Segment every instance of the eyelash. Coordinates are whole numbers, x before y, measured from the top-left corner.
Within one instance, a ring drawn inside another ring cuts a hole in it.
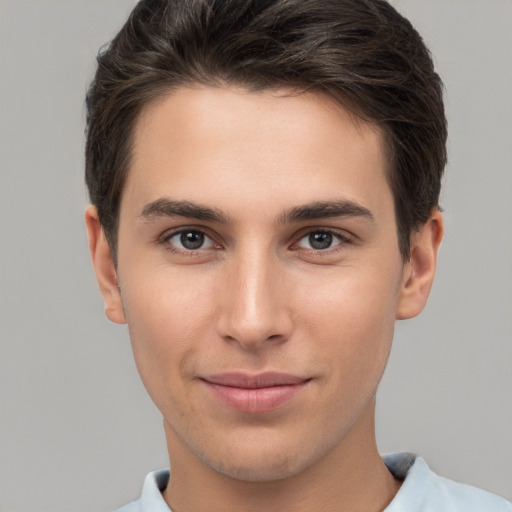
[[[343,249],[347,244],[351,244],[352,240],[347,235],[340,232],[332,229],[322,228],[314,228],[302,233],[301,235],[293,245],[297,245],[303,240],[312,235],[318,234],[327,235],[331,235],[333,239],[333,244],[337,239],[337,243],[332,246],[325,249],[316,249],[312,248],[308,250],[310,254],[312,253],[319,256],[324,255],[335,253]]]
[[[342,250],[345,246],[353,243],[353,240],[345,234],[333,229],[321,228],[308,228],[308,231],[302,231],[299,236],[295,237],[295,241],[289,246],[293,248],[307,237],[316,234],[322,234],[331,235],[338,243],[325,249],[304,249],[310,254],[317,256],[332,254]],[[186,233],[195,233],[201,235],[210,240],[214,246],[212,249],[217,250],[223,249],[221,245],[215,242],[214,238],[207,233],[203,228],[185,227],[163,233],[157,242],[173,253],[190,257],[199,256],[206,250],[202,247],[196,250],[185,250],[177,248],[170,243],[170,239],[176,236]]]
[[[187,233],[195,233],[203,236],[212,242],[217,250],[221,249],[221,245],[215,242],[214,240],[204,229],[191,227],[187,227],[165,232],[157,241],[159,244],[164,245],[166,249],[176,254],[192,257],[200,255],[204,249],[202,247],[196,250],[192,250],[180,249],[172,245],[170,241],[173,237]]]

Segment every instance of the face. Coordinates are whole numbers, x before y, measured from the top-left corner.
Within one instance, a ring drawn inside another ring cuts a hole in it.
[[[241,90],[197,87],[179,90],[145,108],[136,124],[133,157],[121,204],[118,245],[117,287],[111,262],[103,263],[103,290],[110,319],[119,322],[127,321],[137,366],[149,394],[163,414],[172,461],[173,450],[194,458],[209,468],[229,476],[254,481],[283,478],[301,472],[334,452],[347,449],[371,430],[373,399],[390,350],[395,318],[412,316],[414,300],[410,289],[415,278],[411,263],[403,264],[399,253],[392,194],[386,178],[386,158],[378,128],[355,119],[330,99],[320,94],[287,95],[282,91],[251,93]],[[418,263],[418,275],[425,269]]]

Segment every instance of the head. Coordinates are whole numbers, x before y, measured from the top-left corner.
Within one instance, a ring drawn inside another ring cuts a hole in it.
[[[245,480],[276,480],[298,474],[334,453],[348,460],[373,441],[373,399],[390,350],[395,319],[412,317],[422,309],[430,290],[442,228],[437,205],[445,152],[445,130],[440,81],[419,35],[386,2],[361,0],[278,0],[272,1],[210,0],[141,1],[117,37],[100,55],[97,74],[88,95],[87,181],[94,208],[87,213],[91,252],[110,320],[128,324],[137,366],[150,395],[164,415],[173,468],[196,463],[219,474]]]
[[[314,91],[325,93],[360,119],[376,124],[382,131],[389,160],[388,177],[394,199],[399,247],[404,261],[409,258],[410,234],[425,222],[438,205],[442,174],[446,161],[446,124],[442,99],[442,84],[435,71],[428,51],[416,30],[385,1],[377,0],[289,0],[283,1],[197,0],[189,1],[139,1],[125,25],[113,41],[100,52],[96,75],[87,95],[86,179],[92,203],[96,205],[105,234],[116,257],[119,209],[123,188],[130,165],[135,121],[147,104],[185,85],[204,85],[213,87],[234,86],[253,91],[292,89],[297,94]]]

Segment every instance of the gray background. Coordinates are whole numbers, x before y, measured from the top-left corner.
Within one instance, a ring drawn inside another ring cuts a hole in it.
[[[126,328],[111,324],[103,316],[103,305],[90,266],[82,215],[87,202],[82,179],[83,127],[83,96],[94,69],[94,56],[100,44],[112,37],[134,4],[133,0],[0,0],[0,351],[0,511],[16,512],[107,511],[137,496],[146,471],[167,465],[160,416],[145,394],[132,361]],[[381,452],[412,450],[423,455],[437,472],[512,497],[512,228],[512,1],[506,0],[394,0],[394,4],[414,22],[430,46],[446,85],[450,135],[450,160],[443,199],[447,232],[430,304],[419,319],[399,323],[391,360],[379,394],[378,435]]]

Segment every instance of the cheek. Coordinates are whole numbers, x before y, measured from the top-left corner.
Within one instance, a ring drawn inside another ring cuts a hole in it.
[[[314,287],[307,287],[295,296],[300,296],[302,321],[309,337],[317,339],[318,351],[328,362],[345,368],[344,372],[332,372],[332,375],[360,375],[374,373],[379,379],[387,360],[394,332],[395,314],[399,288],[399,276],[394,267],[387,273],[381,271],[377,273],[367,269],[363,272],[342,272],[330,279],[316,282]]]
[[[320,322],[326,326],[337,326],[343,329],[343,325],[363,328],[376,326],[382,322],[394,324],[400,284],[400,276],[396,268],[385,269],[377,265],[364,267],[360,269],[348,269],[323,275],[315,275],[308,278],[302,277],[302,286],[296,288],[295,295],[300,295],[299,303],[304,304],[303,311],[311,320]]]
[[[173,389],[179,390],[182,374],[191,365],[187,363],[193,360],[203,342],[207,342],[211,337],[213,321],[211,289],[203,282],[199,289],[197,283],[183,275],[177,275],[157,269],[144,275],[144,279],[138,279],[134,273],[130,274],[130,282],[122,282],[122,294],[133,351],[138,370],[149,393],[158,406],[164,398],[159,396],[169,381],[174,382]]]
[[[139,278],[134,272],[130,276],[130,281],[125,284],[123,279],[122,295],[128,322],[133,333],[137,335],[135,341],[140,338],[147,339],[153,344],[171,345],[180,351],[185,340],[195,339],[194,332],[201,327],[213,313],[211,308],[213,289],[205,281],[203,276],[196,276],[192,273],[182,272],[174,272],[164,268],[156,268],[151,271],[146,272]]]

